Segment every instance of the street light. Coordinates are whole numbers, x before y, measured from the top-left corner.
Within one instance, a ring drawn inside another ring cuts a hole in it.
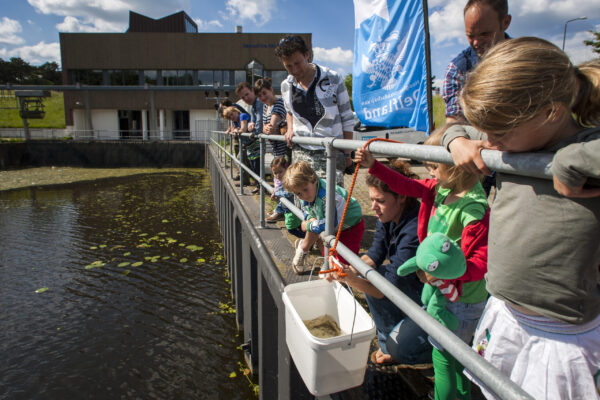
[[[568,23],[573,21],[580,20],[585,20],[587,19],[588,18],[585,16],[580,17],[576,18],[566,21],[564,27],[563,41],[562,46],[562,47],[563,52],[565,47],[565,42],[567,26]]]

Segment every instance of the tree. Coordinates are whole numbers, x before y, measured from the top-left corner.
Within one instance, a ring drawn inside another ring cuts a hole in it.
[[[29,65],[29,63],[18,57],[13,57],[9,61],[5,61],[0,58],[0,83],[6,84],[10,83],[26,85],[50,85],[55,84],[60,85],[62,82],[62,76],[57,62],[47,62],[38,67]]]
[[[589,32],[595,37],[591,40],[586,40],[585,39],[584,44],[592,47],[592,51],[596,53],[600,54],[600,32],[595,32],[590,30]]]
[[[352,74],[348,74],[344,79],[344,83],[346,87],[348,94],[350,98],[350,102],[351,104],[352,110],[354,110],[354,106],[352,100]]]
[[[46,62],[37,68],[39,75],[42,80],[50,84],[54,84],[61,85],[62,80],[61,72],[59,70],[59,65],[55,62]]]

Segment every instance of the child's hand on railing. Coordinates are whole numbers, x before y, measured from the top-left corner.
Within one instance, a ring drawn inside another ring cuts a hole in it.
[[[355,159],[354,161],[361,164],[361,166],[366,166],[364,167],[370,168],[372,167],[375,161],[375,160],[371,153],[367,150],[366,149],[358,148],[356,151]]]
[[[485,142],[481,140],[472,140],[462,137],[458,137],[451,141],[449,147],[454,164],[460,168],[465,170],[473,174],[481,174],[490,175],[490,171],[485,164],[481,156],[481,150],[487,147]]]

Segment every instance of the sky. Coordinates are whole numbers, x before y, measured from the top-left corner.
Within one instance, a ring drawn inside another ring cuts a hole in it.
[[[153,18],[160,18],[184,10],[197,24],[200,32],[234,32],[236,25],[241,25],[244,32],[277,32],[312,33],[314,61],[332,68],[344,75],[351,73],[354,49],[354,6],[352,0],[95,0],[0,0],[0,58],[7,60],[13,57],[20,57],[32,65],[39,65],[51,61],[60,62],[59,32],[125,32],[128,26],[128,14],[131,10]],[[567,20],[584,16],[587,20],[579,20],[568,23],[565,47],[567,53],[575,64],[595,58],[590,46],[584,46],[583,41],[592,37],[588,30],[600,31],[600,0],[509,0],[509,13],[513,16],[508,32],[512,37],[537,36],[562,46],[564,27]],[[431,46],[432,72],[439,86],[448,62],[469,45],[464,35],[463,8],[467,0],[428,0]]]

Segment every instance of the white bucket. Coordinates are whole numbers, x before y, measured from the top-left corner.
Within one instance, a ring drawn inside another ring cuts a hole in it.
[[[303,380],[311,394],[318,396],[339,392],[362,384],[368,359],[371,340],[374,336],[376,328],[370,316],[354,298],[352,294],[337,282],[331,283],[325,280],[316,280],[292,284],[285,287],[283,296],[286,312],[286,340],[290,353]],[[325,339],[314,337],[306,327],[302,320],[310,320],[323,315],[330,315],[338,324],[344,335]],[[354,321],[355,305],[356,307],[356,317]],[[350,345],[351,331],[353,332]]]

